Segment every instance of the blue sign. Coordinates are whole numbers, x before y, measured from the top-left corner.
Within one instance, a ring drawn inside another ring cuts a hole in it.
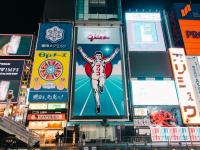
[[[42,23],[40,24],[36,48],[36,50],[49,50],[47,51],[56,50],[69,51],[71,50],[72,34],[73,27],[71,23],[55,22],[51,22],[47,23]]]
[[[42,93],[41,89],[40,91],[33,91],[29,92],[29,102],[66,102],[67,100],[68,93],[65,89],[65,92],[64,90],[59,92],[57,91],[48,91],[48,93],[45,89]]]
[[[199,20],[200,18],[200,4],[195,4],[179,3],[175,3],[173,6],[173,12],[174,10],[178,19],[194,20]]]

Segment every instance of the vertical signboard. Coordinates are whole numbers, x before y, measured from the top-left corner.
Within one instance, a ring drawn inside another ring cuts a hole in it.
[[[123,50],[121,46],[121,35],[120,28],[90,27],[77,27],[77,46],[75,50],[75,77],[74,82],[73,97],[71,103],[71,120],[91,120],[114,119],[121,119],[127,118],[127,104],[125,98],[125,94],[123,78],[123,69],[122,71],[123,61],[122,57],[123,53]]]
[[[187,61],[188,67],[190,74],[192,84],[194,91],[194,93],[195,95],[198,108],[199,110],[200,108],[200,66],[198,60],[199,59],[195,56],[187,56]]]
[[[126,13],[126,20],[127,32],[128,46],[128,50],[131,51],[166,51],[165,45],[162,28],[161,25],[161,18],[160,13],[138,13],[134,12],[136,13]]]
[[[31,80],[29,96],[29,102],[65,102],[67,101],[68,89],[68,76],[70,52],[47,51],[36,51],[35,54],[35,60],[33,66],[32,76]]]
[[[13,35],[7,34],[0,34],[0,56],[29,56],[31,52],[33,36],[32,35],[28,35],[14,34]]]
[[[72,45],[72,24],[67,22],[49,22],[47,23],[41,23],[39,28],[39,32],[36,47],[35,58],[33,66],[32,78],[31,79],[29,98],[29,102],[67,102],[68,94],[68,83],[69,73],[70,53]]]
[[[178,91],[179,101],[181,109],[183,120],[184,124],[199,124],[200,122],[199,111],[194,93],[191,81],[189,72],[188,67],[185,56],[184,49],[180,48],[170,48],[169,50],[170,54],[171,62],[175,79],[177,91]]]

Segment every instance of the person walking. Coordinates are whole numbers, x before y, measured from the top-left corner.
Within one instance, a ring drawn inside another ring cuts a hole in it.
[[[84,132],[83,132],[82,136],[82,140],[83,146],[85,146],[85,142],[86,136]]]
[[[56,141],[55,139],[56,145],[58,145],[59,141],[59,132],[57,132],[55,136]]]
[[[64,133],[63,133],[59,136],[60,140],[60,145],[64,144]]]

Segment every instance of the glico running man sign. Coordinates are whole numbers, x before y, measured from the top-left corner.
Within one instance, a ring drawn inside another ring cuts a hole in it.
[[[73,94],[71,102],[71,109],[70,120],[92,120],[113,119],[124,119],[127,115],[127,104],[125,96],[123,69],[123,61],[122,57],[123,53],[123,50],[121,46],[121,38],[120,28],[99,28],[95,27],[91,28],[85,27],[78,27],[77,38],[77,46],[75,50],[75,58],[74,62],[75,70],[75,74]]]

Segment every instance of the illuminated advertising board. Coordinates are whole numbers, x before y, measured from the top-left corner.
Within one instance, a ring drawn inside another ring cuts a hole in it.
[[[29,106],[29,110],[47,110],[47,103],[30,103]]]
[[[56,50],[59,51],[67,51],[71,50],[72,46],[72,41],[73,33],[72,31],[73,27],[71,23],[61,22],[50,22],[48,23],[40,23],[38,37],[36,46],[36,50],[54,51]]]
[[[18,97],[20,85],[20,81],[18,80],[8,80],[10,81],[4,80],[0,80],[0,103],[6,103],[8,99],[8,95],[10,95],[9,98],[10,98],[12,103],[16,103],[18,101]]]
[[[180,27],[182,36],[184,43],[185,47],[185,51],[187,55],[200,55],[200,21],[198,20],[184,20],[180,19],[179,22]]]
[[[190,75],[192,84],[194,91],[195,96],[196,98],[196,102],[199,110],[200,108],[200,67],[198,59],[196,56],[187,56],[186,59],[187,57],[187,62]]]
[[[174,81],[168,80],[131,80],[132,90],[132,96],[133,104],[136,105],[179,105],[175,86]]]
[[[74,94],[71,103],[71,120],[88,120],[95,121],[93,120],[112,119],[122,119],[127,118],[127,103],[125,99],[125,92],[123,78],[123,72],[122,68],[123,64],[123,49],[121,46],[121,33],[120,28],[90,27],[77,27],[77,45],[75,51],[76,56],[74,61],[75,69],[74,89],[73,90]]]
[[[132,90],[132,102],[134,106],[134,121],[136,118],[136,122],[139,119],[149,120],[149,122],[148,126],[172,127],[177,126],[181,126],[182,124],[180,109],[179,110],[178,96],[176,92],[175,84],[173,80],[131,80]],[[142,127],[143,126],[144,126],[148,123],[139,121],[137,124],[138,127],[140,122]]]
[[[5,59],[0,59],[0,79],[3,80],[21,80],[22,72],[23,72],[24,62],[25,64],[24,60],[16,59],[17,60]]]
[[[135,121],[137,122],[137,126],[141,126],[156,127],[172,127],[181,126],[182,124],[181,115],[180,111],[179,106],[173,105],[146,105],[140,106],[134,105],[134,117],[133,121],[135,122]],[[142,112],[142,114],[137,113],[138,109],[141,113],[142,110],[146,110],[148,112],[146,113]]]
[[[62,121],[65,120],[65,114],[28,114],[27,119],[30,121],[43,121],[52,120],[53,121],[58,120]]]
[[[161,18],[160,13],[138,13],[134,12],[136,13],[126,13],[126,21],[128,45],[128,50],[131,51],[166,51],[165,43],[164,40],[163,33],[161,25]]]
[[[30,87],[29,98],[28,97],[29,102],[67,102],[68,90],[68,81],[70,54],[69,50],[65,52],[51,51],[36,51],[35,54],[35,61],[34,61],[32,74]]]
[[[165,127],[152,127],[150,128],[151,132],[151,138],[153,142],[166,142],[173,141],[171,142],[186,141],[199,141],[200,139],[200,128],[198,127],[169,127],[171,128]]]
[[[176,85],[176,86],[178,93],[179,101],[182,115],[184,124],[199,124],[200,122],[199,111],[194,93],[193,89],[189,72],[187,63],[186,61],[184,49],[180,48],[170,48],[169,50],[170,54],[171,62],[175,79]]]
[[[66,103],[48,103],[48,110],[62,109],[66,109]]]
[[[32,35],[28,35],[14,34],[13,35],[9,34],[0,34],[0,56],[30,56],[32,45],[33,36]]]
[[[42,130],[47,129],[62,129],[66,126],[66,122],[64,121],[29,121],[29,129],[35,129],[33,130],[40,129],[44,129]]]

